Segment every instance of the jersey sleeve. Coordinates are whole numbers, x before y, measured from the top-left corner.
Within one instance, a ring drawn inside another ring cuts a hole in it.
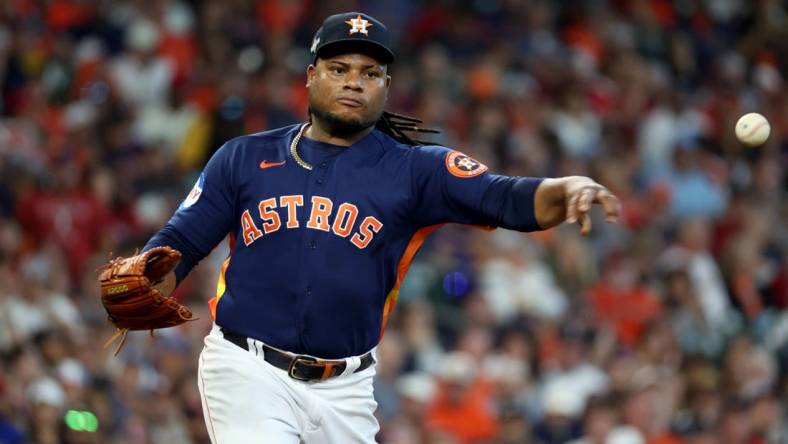
[[[179,283],[197,263],[209,254],[213,249],[231,230],[233,221],[235,185],[233,179],[233,147],[225,143],[210,159],[191,190],[165,226],[151,238],[144,248],[144,250],[163,245],[171,246],[182,253],[182,259],[175,271]]]
[[[442,223],[459,223],[511,229],[519,231],[533,231],[541,229],[536,221],[534,209],[534,195],[543,178],[501,176],[489,173],[486,166],[461,152],[438,146],[423,146],[414,149],[415,160],[412,167],[415,200],[416,204],[413,216],[419,225],[424,226]]]

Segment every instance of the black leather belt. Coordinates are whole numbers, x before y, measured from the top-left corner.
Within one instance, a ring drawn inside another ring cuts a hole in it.
[[[308,356],[285,353],[263,344],[262,349],[265,361],[276,367],[286,371],[291,378],[308,382],[325,380],[343,373],[347,365],[345,360],[326,360],[318,359]],[[247,337],[229,331],[221,326],[224,339],[249,352]],[[370,351],[363,355],[359,366],[353,373],[362,371],[376,362]]]

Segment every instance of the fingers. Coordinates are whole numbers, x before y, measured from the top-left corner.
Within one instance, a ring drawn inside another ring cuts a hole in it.
[[[592,224],[589,212],[598,190],[591,188],[587,188],[580,193],[580,197],[578,201],[578,217],[581,227],[581,235],[586,236],[590,233]]]
[[[597,199],[604,209],[606,221],[609,222],[617,222],[620,216],[621,210],[621,204],[617,197],[604,188],[597,195]]]
[[[585,212],[579,219],[580,223],[580,231],[581,235],[586,236],[590,233],[592,225],[591,217]]]
[[[591,188],[584,188],[570,197],[567,207],[567,222],[574,223],[578,221],[585,214],[589,211],[595,194],[595,190]]]
[[[567,205],[567,216],[566,221],[569,223],[575,223],[578,218],[577,205],[580,197],[580,193],[575,193],[570,196]]]
[[[617,222],[620,216],[621,206],[617,197],[611,193],[604,187],[599,186],[597,187],[586,187],[571,195],[567,204],[567,222],[572,223],[579,222],[581,233],[584,236],[590,233],[592,225],[590,214],[593,203],[600,203],[605,213],[605,218],[607,222]]]
[[[590,209],[595,192],[595,190],[588,188],[584,188],[571,196],[567,205],[567,223],[575,223],[584,219]]]
[[[578,200],[578,217],[581,215],[586,215],[590,210],[595,197],[597,193],[597,190],[592,188],[586,188],[580,192],[580,196]]]

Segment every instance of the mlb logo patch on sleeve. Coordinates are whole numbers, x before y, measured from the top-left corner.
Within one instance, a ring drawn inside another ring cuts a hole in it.
[[[465,178],[475,177],[484,173],[489,168],[480,162],[458,151],[451,151],[446,157],[446,166],[449,172],[456,177]]]
[[[184,200],[179,207],[179,210],[187,208],[191,206],[197,202],[202,194],[204,183],[204,173],[201,173],[197,181],[187,196]]]

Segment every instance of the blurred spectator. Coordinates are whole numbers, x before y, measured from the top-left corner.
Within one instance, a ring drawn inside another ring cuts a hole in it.
[[[122,100],[131,106],[143,108],[147,106],[155,105],[166,100],[175,72],[175,68],[170,60],[158,55],[156,51],[161,41],[161,33],[156,24],[146,19],[138,19],[131,22],[126,29],[125,45],[127,49],[126,53],[115,60],[111,67],[111,78]]]
[[[711,357],[716,357],[720,355],[729,337],[740,328],[738,319],[731,314],[729,322],[716,326],[710,325],[704,313],[687,271],[682,268],[678,268],[665,275],[665,287],[666,299],[675,305],[672,317],[672,323],[677,338],[684,352],[690,355],[701,354]]]
[[[727,204],[727,197],[720,186],[708,172],[704,170],[702,165],[703,157],[709,155],[700,151],[693,145],[680,145],[674,150],[672,169],[662,181],[667,184],[670,194],[670,208],[672,215],[678,219],[683,219],[689,217],[717,217],[723,213]]]
[[[572,441],[568,444],[605,444],[607,439],[611,432],[619,422],[618,413],[615,405],[611,399],[607,399],[600,397],[590,399],[587,404],[582,423],[583,437]]]
[[[425,417],[426,425],[428,429],[447,433],[455,438],[458,443],[470,443],[494,439],[498,432],[498,427],[492,406],[492,394],[488,382],[482,379],[479,374],[476,362],[468,354],[460,352],[447,354],[440,367],[438,392],[434,401],[427,410]]]
[[[542,421],[534,428],[534,435],[538,441],[547,444],[563,443],[578,438],[580,434],[580,425],[578,420],[583,408],[583,396],[575,393],[575,387],[569,384],[563,384],[557,381],[553,381],[543,391],[543,401],[544,415]]]
[[[561,327],[559,347],[553,367],[547,367],[539,390],[540,398],[540,409],[538,415],[541,419],[534,432],[543,442],[563,442],[580,437],[580,420],[588,399],[607,390],[608,380],[604,372],[590,361],[586,351],[590,343],[587,333],[574,324]]]
[[[625,346],[635,346],[638,342],[648,323],[662,313],[662,303],[650,290],[642,285],[637,267],[630,257],[623,255],[613,255],[606,263],[600,282],[589,291],[590,302],[600,326],[611,325],[617,333],[619,341]]]
[[[566,296],[556,283],[550,269],[535,257],[534,246],[522,241],[523,237],[515,232],[497,231],[494,239],[500,239],[498,252],[484,264],[481,273],[482,291],[498,323],[507,323],[519,315],[529,315],[542,318],[555,319],[561,317],[567,306]]]
[[[707,219],[695,218],[683,222],[679,225],[677,243],[663,252],[659,260],[663,268],[668,270],[682,268],[687,270],[706,322],[715,329],[720,328],[724,330],[726,325],[731,321],[730,303],[724,283],[718,266],[709,252],[710,234],[710,228]]]

